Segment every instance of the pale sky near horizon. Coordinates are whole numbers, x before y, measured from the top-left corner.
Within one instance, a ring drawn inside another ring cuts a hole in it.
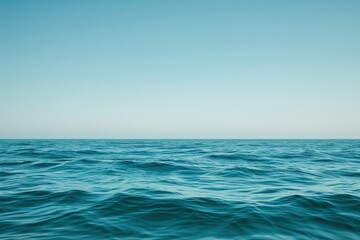
[[[301,1],[273,0],[230,0],[116,1],[110,0],[98,1],[78,0],[50,1],[0,0],[0,138],[360,138],[360,1],[350,0],[305,0]]]

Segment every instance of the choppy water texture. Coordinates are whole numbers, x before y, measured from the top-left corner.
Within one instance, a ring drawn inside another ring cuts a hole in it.
[[[360,140],[354,140],[0,140],[0,239],[223,239],[360,239]]]

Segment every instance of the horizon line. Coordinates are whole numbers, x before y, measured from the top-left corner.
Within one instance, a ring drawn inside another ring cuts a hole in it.
[[[360,140],[360,138],[0,138],[0,140]]]

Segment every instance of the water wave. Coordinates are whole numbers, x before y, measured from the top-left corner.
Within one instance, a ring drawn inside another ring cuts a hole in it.
[[[0,239],[216,239],[360,239],[360,140],[355,140],[0,140]]]

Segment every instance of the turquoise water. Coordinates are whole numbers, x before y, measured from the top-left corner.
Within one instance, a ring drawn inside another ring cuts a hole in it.
[[[215,239],[360,239],[360,140],[0,140],[0,239]]]

